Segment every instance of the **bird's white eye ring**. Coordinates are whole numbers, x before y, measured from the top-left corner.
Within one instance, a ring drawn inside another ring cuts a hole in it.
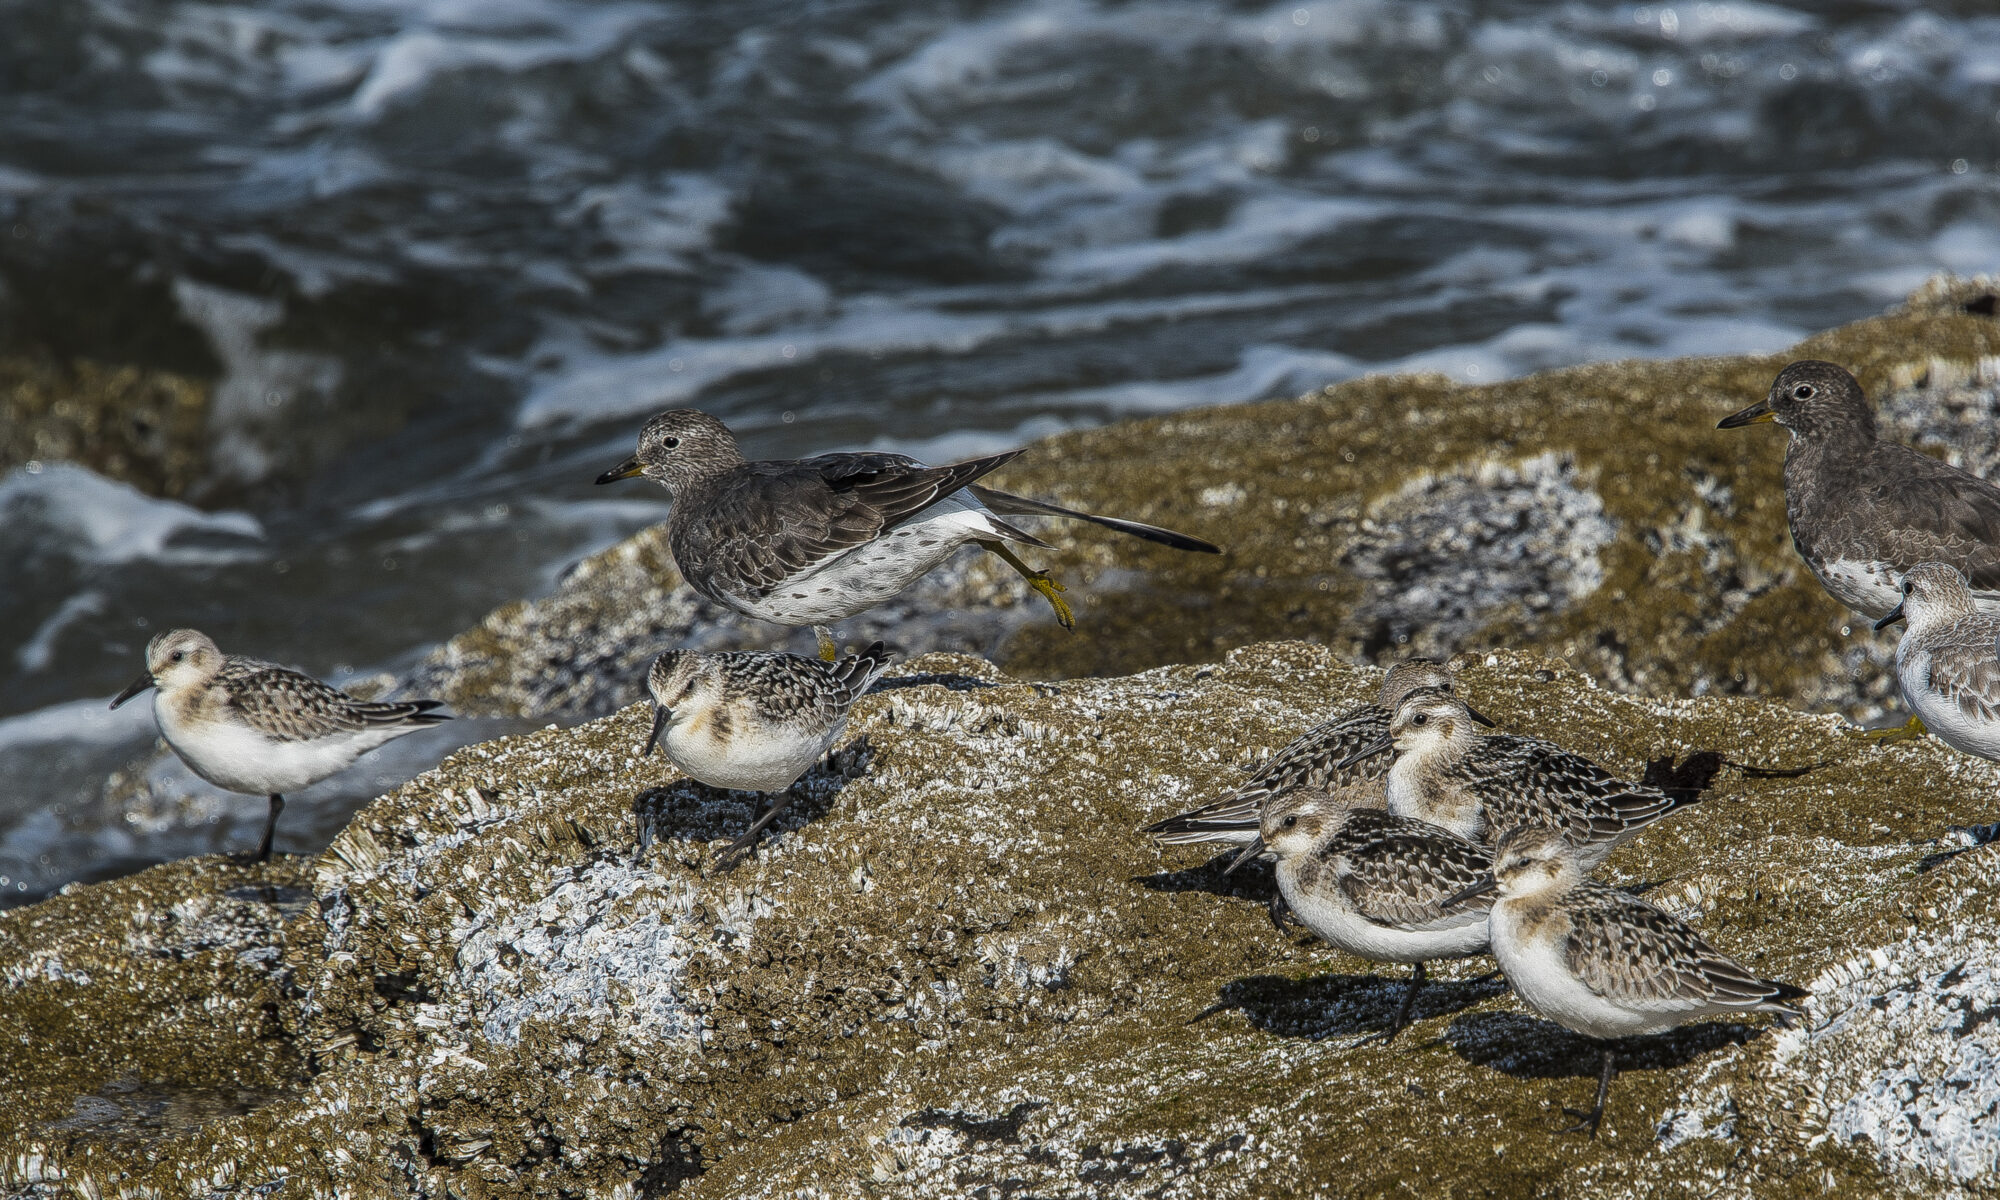
[[[1428,714],[1417,714],[1413,719],[1413,723],[1420,726],[1427,724],[1429,719]]]
[[[1815,390],[1810,384],[1800,384],[1795,387],[1792,392],[1793,398],[1799,400],[1806,400],[1811,398],[1815,394]]]
[[[678,447],[680,440],[676,437],[668,437],[664,439],[664,445],[670,449]]]

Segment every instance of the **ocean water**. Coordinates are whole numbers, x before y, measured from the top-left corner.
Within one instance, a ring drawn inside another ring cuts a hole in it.
[[[1365,370],[1432,369],[1475,381],[1601,358],[1765,351],[1893,303],[1931,272],[2000,269],[2000,17],[1973,3],[1491,3],[1384,0],[1265,4],[1022,2],[631,3],[615,0],[15,0],[0,61],[0,345],[184,369],[217,380],[208,473],[186,497],[161,500],[64,464],[30,464],[0,484],[0,903],[149,861],[252,842],[264,803],[214,792],[175,767],[107,791],[105,778],[148,744],[144,705],[104,712],[154,630],[189,623],[244,651],[341,679],[406,665],[501,601],[543,590],[568,562],[664,515],[657,490],[591,487],[655,409],[695,404],[729,419],[756,455],[869,445],[949,457],[1136,414],[1291,394]],[[292,804],[279,845],[322,845],[356,804],[482,728],[413,737]]]

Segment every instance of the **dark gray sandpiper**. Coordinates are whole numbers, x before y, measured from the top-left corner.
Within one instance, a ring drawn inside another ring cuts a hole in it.
[[[833,644],[826,626],[892,598],[969,541],[999,555],[1048,600],[1065,629],[1075,625],[1061,585],[1021,561],[1011,546],[1051,547],[1001,516],[1056,516],[1078,519],[1181,550],[1220,554],[1210,542],[1147,524],[1081,512],[978,485],[974,482],[1020,455],[1021,449],[937,467],[894,453],[833,453],[795,460],[745,461],[729,428],[712,416],[693,410],[671,410],[650,419],[640,434],[636,455],[598,477],[599,485],[641,474],[667,488],[675,498],[667,524],[668,544],[680,573],[698,594],[743,614],[785,626],[815,625],[823,658],[832,658]]]
[[[1901,577],[1920,562],[1947,562],[1964,573],[1981,608],[2000,612],[2000,487],[1900,444],[1879,440],[1871,407],[1854,376],[1835,364],[1807,359],[1788,365],[1776,378],[1766,398],[1720,421],[1721,429],[1775,421],[1791,431],[1783,472],[1788,520],[1795,547],[1829,594],[1870,621],[1882,617],[1899,602]]]

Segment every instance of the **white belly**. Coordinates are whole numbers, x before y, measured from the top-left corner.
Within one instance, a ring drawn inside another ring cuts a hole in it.
[[[800,737],[779,729],[733,725],[727,738],[716,737],[714,725],[699,711],[685,717],[677,715],[662,735],[661,742],[669,759],[686,775],[712,787],[767,792],[785,790],[821,758],[846,726],[845,715],[819,736]]]
[[[1871,619],[1878,619],[1901,603],[1900,574],[1891,564],[1841,559],[1836,559],[1817,567],[1808,564],[1827,591],[1843,604]]]
[[[1898,675],[1904,697],[1911,711],[1922,720],[1927,729],[1949,745],[1961,751],[2000,762],[2000,719],[1983,720],[1968,715],[1949,699],[1930,690],[1925,684],[1930,668],[1929,651],[1910,651],[1907,638],[1897,653]]]
[[[372,728],[308,741],[281,741],[229,720],[196,725],[178,722],[168,706],[156,695],[154,709],[160,732],[173,750],[198,777],[226,790],[253,795],[283,794],[303,789],[346,768],[365,752],[416,729],[412,726]]]
[[[1524,945],[1517,933],[1506,902],[1495,905],[1491,918],[1492,952],[1509,985],[1533,1011],[1571,1031],[1597,1038],[1614,1038],[1661,1031],[1699,1014],[1678,1009],[1627,1007],[1592,992],[1568,967],[1561,939],[1541,939]]]
[[[1283,898],[1296,916],[1316,934],[1335,948],[1376,962],[1411,963],[1483,952],[1487,942],[1487,921],[1483,913],[1466,916],[1436,928],[1420,929],[1397,928],[1371,921],[1348,904],[1344,895],[1336,891],[1331,896],[1304,893],[1297,885],[1295,872],[1282,863],[1276,872]]]
[[[982,504],[965,492],[953,494],[923,510],[908,521],[871,542],[834,557],[783,583],[762,599],[727,598],[732,605],[748,615],[785,625],[824,624],[838,621],[889,600],[948,559],[962,544],[973,539],[1006,539]]]

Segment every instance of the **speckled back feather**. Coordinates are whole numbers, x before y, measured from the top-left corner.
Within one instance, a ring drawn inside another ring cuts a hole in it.
[[[403,725],[419,728],[449,720],[449,716],[431,711],[442,706],[440,701],[365,702],[307,675],[275,664],[238,656],[228,656],[210,687],[219,691],[224,703],[252,728],[275,740],[301,742],[346,732]]]
[[[1689,1001],[1715,1006],[1798,1015],[1788,1001],[1807,995],[1800,988],[1759,977],[1711,945],[1687,924],[1630,894],[1593,880],[1577,884],[1558,904],[1570,926],[1565,945],[1565,959],[1572,971],[1595,993],[1613,1001],[1638,1004]]]

